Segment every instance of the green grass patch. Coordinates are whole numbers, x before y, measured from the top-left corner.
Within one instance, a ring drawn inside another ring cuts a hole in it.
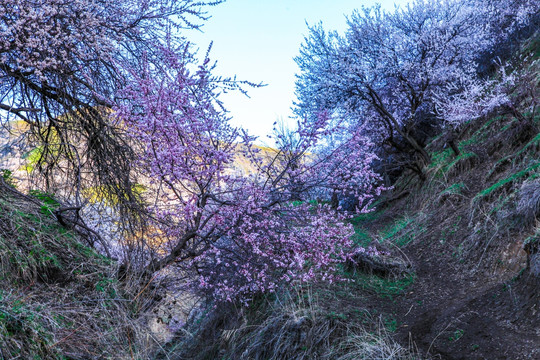
[[[435,170],[434,178],[439,178],[450,171],[454,169],[454,168],[468,159],[476,158],[479,156],[475,153],[470,151],[465,151],[463,145],[459,145],[461,153],[456,157],[454,153],[451,149],[446,149],[442,151],[435,153],[432,158],[432,163],[427,167],[430,169]]]
[[[510,184],[519,179],[524,178],[528,178],[533,179],[537,178],[539,174],[535,171],[540,168],[540,162],[537,162],[532,165],[503,179],[500,180],[494,184],[478,193],[475,197],[474,200],[480,199],[491,195],[498,190],[509,184]]]
[[[462,182],[457,183],[453,184],[441,192],[440,191],[439,196],[447,195],[451,195],[455,194],[457,195],[462,194],[465,189],[466,189],[466,185]]]
[[[380,234],[384,240],[387,240],[393,238],[402,231],[410,224],[413,222],[413,218],[406,216],[396,221],[391,225],[386,228],[380,232]]]
[[[463,152],[458,156],[447,166],[445,168],[444,172],[449,172],[459,164],[468,159],[477,158],[479,158],[477,154],[473,152]]]
[[[489,172],[487,178],[490,178],[494,173],[502,171],[501,169],[510,164],[516,165],[518,163],[524,160],[528,154],[534,159],[538,158],[537,153],[540,148],[540,132],[531,140],[518,151],[516,153],[505,156],[497,161]]]
[[[355,216],[348,221],[354,226],[358,226],[370,223],[375,221],[379,219],[386,211],[386,209],[380,209],[382,210],[375,209],[365,213],[361,213]],[[374,204],[371,205],[374,206]]]
[[[356,245],[364,247],[368,246],[373,240],[369,232],[364,229],[360,227],[356,226],[355,228],[354,226],[355,232],[355,233],[351,238]]]
[[[355,281],[362,290],[376,294],[381,297],[392,300],[406,292],[408,287],[412,285],[416,279],[416,275],[412,273],[402,278],[397,279],[387,278],[383,278],[372,275],[361,273],[357,273],[354,278]]]
[[[413,217],[406,216],[399,219],[379,232],[380,242],[388,241],[393,243],[399,247],[403,247],[413,241],[417,235],[424,231],[423,226],[413,226],[416,222],[417,218]]]
[[[503,132],[509,129],[514,126],[515,123],[519,121],[515,118],[513,118],[510,122],[501,128],[500,132]]]
[[[538,133],[533,139],[528,142],[525,146],[512,156],[514,158],[519,159],[519,158],[530,150],[533,149],[535,156],[536,154],[536,149],[534,148],[538,148],[539,145],[540,147],[540,133]]]
[[[433,153],[432,156],[432,161],[430,165],[429,164],[429,168],[434,169],[438,169],[443,168],[445,164],[448,164],[453,157],[453,151],[450,149],[445,149],[445,150]]]
[[[0,169],[0,175],[6,184],[14,188],[15,188],[15,180],[14,180],[12,171],[8,169]]]
[[[394,317],[389,316],[384,318],[383,319],[384,325],[387,331],[391,332],[395,332],[397,330],[398,326],[397,319]]]
[[[470,138],[465,140],[460,143],[461,146],[466,146],[480,143],[490,137],[490,132],[494,130],[498,131],[501,129],[495,129],[494,126],[498,123],[508,119],[503,114],[498,116],[494,116],[484,123]]]
[[[33,196],[42,202],[44,204],[40,208],[41,213],[45,215],[52,215],[54,211],[60,207],[60,203],[55,199],[53,195],[39,190],[30,190],[29,195]]]
[[[59,206],[52,196],[39,192],[33,192],[33,195],[41,201],[41,206],[0,194],[0,245],[0,273],[4,274],[14,282],[19,281],[23,283],[38,280],[48,282],[64,281],[71,273],[72,268],[82,274],[92,272],[95,266],[110,264],[110,260],[106,261],[104,257],[98,254],[92,249],[79,242],[75,234],[59,225],[56,219],[52,215],[52,211]]]
[[[355,233],[352,237],[352,239],[356,245],[363,246],[368,246],[373,240],[373,238],[369,232],[364,227],[377,220],[384,214],[386,210],[384,209],[382,210],[374,210],[367,213],[358,214],[348,221],[354,226]]]

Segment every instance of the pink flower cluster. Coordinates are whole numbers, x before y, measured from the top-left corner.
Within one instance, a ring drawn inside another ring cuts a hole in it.
[[[350,239],[353,229],[346,221],[346,216],[325,205],[308,203],[310,191],[319,187],[354,193],[359,199],[359,209],[367,212],[367,206],[382,189],[377,183],[381,180],[369,167],[375,157],[370,151],[370,143],[356,134],[327,155],[317,153],[317,144],[328,132],[329,117],[323,113],[316,123],[300,122],[295,146],[282,146],[272,159],[264,158],[251,143],[249,136],[231,127],[217,99],[219,81],[212,76],[207,58],[198,67],[180,51],[162,48],[162,55],[167,71],[162,72],[147,64],[143,72],[133,72],[134,81],[121,92],[125,103],[117,108],[118,118],[131,130],[133,142],[140,148],[141,157],[139,165],[150,181],[153,204],[152,209],[161,238],[167,238],[166,243],[154,252],[153,271],[172,265],[191,274],[193,287],[219,301],[249,300],[254,293],[274,291],[283,283],[302,282],[316,279],[334,282],[336,267],[345,261],[353,244]],[[255,173],[239,176],[233,172],[234,158],[239,155],[239,149],[244,149],[244,154],[252,163]],[[293,202],[293,192],[306,200],[300,203]]]

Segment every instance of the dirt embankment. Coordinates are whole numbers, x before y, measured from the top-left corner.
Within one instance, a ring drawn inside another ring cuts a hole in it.
[[[540,359],[540,275],[537,271],[540,211],[540,117],[538,111],[528,116],[530,123],[524,126],[510,114],[500,114],[468,126],[461,134],[460,143],[461,155],[457,156],[436,141],[431,144],[433,161],[429,168],[429,181],[417,184],[407,197],[379,210],[382,215],[374,221],[366,221],[360,224],[371,237],[395,244],[411,263],[415,273],[415,281],[394,301],[376,305],[395,317],[397,325],[395,335],[402,343],[411,342],[424,354],[443,359]],[[398,182],[395,191],[400,191]]]

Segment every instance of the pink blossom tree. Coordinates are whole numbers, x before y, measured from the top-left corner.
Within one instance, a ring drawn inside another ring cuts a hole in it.
[[[175,274],[189,274],[190,285],[217,300],[248,300],[252,294],[276,290],[280,284],[316,279],[334,280],[337,266],[347,259],[353,245],[349,237],[353,231],[346,221],[346,215],[333,211],[328,205],[293,202],[293,192],[309,200],[310,191],[327,187],[355,193],[359,199],[359,211],[366,211],[370,201],[381,192],[378,175],[369,167],[374,157],[365,138],[352,135],[348,142],[327,156],[318,155],[317,144],[328,132],[328,116],[322,113],[317,122],[300,121],[293,143],[285,143],[269,158],[252,145],[250,137],[243,132],[231,127],[218,99],[221,82],[211,75],[211,63],[207,57],[198,67],[190,57],[183,56],[181,51],[162,48],[165,72],[148,64],[141,72],[131,74],[135,80],[122,91],[123,104],[117,109],[118,119],[131,129],[135,143],[140,144],[139,168],[152,182],[150,193],[155,200],[151,208],[157,235],[148,250],[151,255],[145,269],[147,274],[176,270]],[[239,155],[250,159],[254,172],[243,176],[237,175],[233,170],[234,161]]]
[[[79,207],[82,203],[80,187],[92,187],[100,198],[115,198],[120,213],[133,219],[143,210],[134,189],[136,175],[132,172],[130,164],[136,156],[126,141],[125,128],[111,121],[108,114],[116,99],[117,91],[130,81],[129,69],[137,68],[144,52],[148,61],[159,67],[161,59],[152,51],[160,44],[185,42],[181,32],[182,28],[195,28],[206,18],[204,8],[222,1],[164,0],[119,1],[96,0],[5,0],[0,3],[0,123],[5,126],[12,120],[23,120],[30,128],[30,143],[40,151],[35,168],[47,179],[43,187],[51,191],[60,190]],[[60,178],[62,184],[55,184]]]
[[[89,0],[5,0],[0,5],[0,98],[1,122],[5,124],[16,118],[31,126],[31,142],[40,148],[36,167],[45,175],[47,190],[56,190],[54,182],[59,179],[65,184],[74,184],[71,191],[63,189],[64,197],[76,203],[68,209],[80,211],[82,188],[92,188],[98,198],[107,199],[128,220],[144,218],[148,226],[145,234],[156,232],[145,245],[144,273],[150,275],[177,267],[193,279],[192,285],[220,300],[243,298],[256,292],[271,291],[283,282],[302,281],[315,278],[332,279],[336,265],[344,261],[351,246],[351,227],[344,222],[344,216],[324,205],[298,204],[292,202],[291,193],[308,194],[315,189],[331,187],[340,191],[355,192],[363,211],[379,191],[378,178],[369,166],[373,159],[368,142],[359,135],[352,136],[328,157],[319,154],[317,146],[322,136],[328,132],[328,116],[323,114],[317,122],[302,122],[298,132],[299,142],[294,146],[283,146],[270,162],[258,156],[249,136],[230,126],[219,97],[220,91],[239,88],[239,82],[214,77],[208,56],[199,65],[192,47],[182,36],[182,28],[198,28],[197,22],[205,19],[204,8],[222,1],[165,0],[121,1]],[[241,150],[257,170],[246,176],[234,175],[233,162]],[[143,196],[134,191],[136,182],[149,182],[148,192]]]
[[[530,24],[533,25],[538,22],[538,14],[540,10],[540,4],[534,0],[468,0],[470,4],[476,8],[478,12],[482,13],[485,21],[489,25],[492,36],[499,38],[504,38],[511,35],[514,31]]]

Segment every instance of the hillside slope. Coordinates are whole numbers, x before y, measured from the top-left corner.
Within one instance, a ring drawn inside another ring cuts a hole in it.
[[[422,181],[413,173],[404,173],[392,191],[380,199],[375,211],[352,219],[359,245],[376,247],[386,253],[379,268],[375,265],[345,268],[342,273],[349,281],[329,285],[313,284],[283,291],[254,301],[249,309],[231,307],[211,308],[193,317],[191,325],[169,345],[161,358],[174,359],[370,359],[540,359],[540,110],[537,105],[540,80],[539,42],[537,35],[524,45],[523,53],[535,55],[518,57],[515,63],[520,79],[512,95],[519,106],[513,110],[505,108],[466,124],[454,133],[459,155],[446,144],[452,129],[447,129],[427,147],[433,162],[427,166],[426,180]]]
[[[393,188],[399,199],[379,207],[376,213],[357,219],[357,233],[363,234],[365,243],[381,243],[400,252],[410,261],[415,273],[414,282],[399,296],[386,303],[374,298],[369,304],[395,320],[395,336],[403,345],[412,341],[421,353],[445,359],[540,359],[540,282],[539,229],[540,209],[540,112],[537,105],[539,89],[538,35],[524,45],[524,53],[534,52],[534,57],[519,57],[516,69],[520,78],[512,96],[517,99],[518,109],[501,109],[487,117],[470,122],[460,129],[456,139],[459,149],[459,156],[446,145],[446,132],[429,145],[432,160],[425,183],[406,173]]]
[[[148,342],[140,341],[141,323],[137,320],[139,301],[128,301],[130,292],[115,279],[115,264],[88,247],[80,235],[59,225],[52,213],[58,204],[50,195],[37,192],[27,195],[20,193],[0,178],[0,360],[21,359],[120,359],[145,354],[143,345]]]
[[[12,173],[3,171],[0,180],[0,359],[243,359],[286,360],[428,359],[540,359],[540,109],[538,102],[540,79],[540,42],[538,34],[522,46],[523,55],[514,60],[517,80],[513,93],[516,108],[501,108],[486,116],[469,122],[458,129],[447,129],[426,147],[432,162],[426,166],[426,178],[423,182],[413,172],[402,174],[392,189],[378,200],[372,212],[350,219],[355,229],[355,242],[366,249],[378,248],[378,252],[358,257],[340,270],[343,281],[336,283],[297,285],[253,299],[249,306],[210,303],[191,313],[187,323],[171,340],[168,335],[158,339],[150,323],[151,319],[173,332],[168,314],[157,314],[155,304],[170,306],[156,288],[130,279],[118,280],[116,264],[88,247],[81,235],[60,226],[53,213],[58,204],[49,194],[34,192],[25,196],[10,186]],[[248,174],[254,170],[239,149],[236,171]],[[273,149],[261,148],[262,157],[274,155]],[[457,146],[457,152],[447,145],[450,135]]]
[[[522,64],[527,83],[516,89],[514,95],[522,97],[521,108],[516,111],[502,110],[482,120],[467,124],[458,136],[460,153],[457,157],[450,149],[443,149],[437,139],[430,145],[433,157],[428,181],[408,189],[411,194],[386,209],[392,216],[367,225],[372,230],[392,220],[395,231],[387,239],[399,245],[414,265],[417,279],[400,300],[399,306],[394,307],[401,325],[396,333],[404,340],[411,336],[422,349],[449,359],[534,359],[540,357],[540,264],[538,250],[540,207],[540,113],[537,109],[539,64],[537,60]]]

